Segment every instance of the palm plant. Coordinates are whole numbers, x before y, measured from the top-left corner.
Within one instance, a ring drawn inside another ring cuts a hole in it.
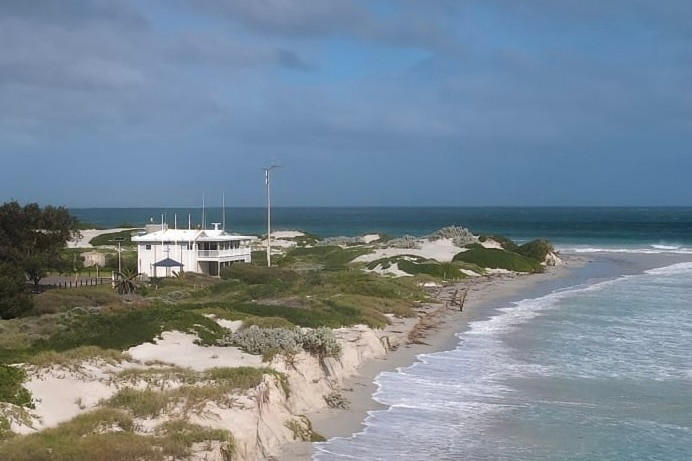
[[[139,280],[137,280],[141,273],[137,273],[131,270],[125,270],[121,272],[115,272],[116,276],[113,287],[119,295],[124,296],[134,295],[139,287]]]

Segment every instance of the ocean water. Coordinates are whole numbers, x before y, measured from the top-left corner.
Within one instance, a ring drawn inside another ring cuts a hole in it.
[[[413,366],[378,375],[375,398],[389,409],[370,413],[364,431],[347,438],[335,438],[317,445],[316,460],[526,460],[692,460],[692,262],[677,263],[645,271],[636,270],[637,263],[647,262],[647,253],[621,260],[601,253],[574,278],[563,282],[577,284],[550,289],[548,293],[500,306],[488,317],[476,320],[459,337],[459,346],[454,350],[421,356]]]
[[[520,242],[538,238],[547,238],[560,247],[571,250],[590,251],[597,249],[624,251],[647,249],[653,252],[670,251],[692,251],[692,208],[513,208],[491,207],[363,208],[290,208],[274,207],[272,211],[272,228],[276,230],[302,230],[324,237],[344,235],[361,235],[373,232],[380,232],[396,236],[408,235],[423,236],[448,225],[459,225],[480,233],[505,235]],[[69,211],[81,220],[99,227],[115,227],[124,223],[142,226],[151,220],[161,223],[162,215],[171,226],[177,218],[178,226],[186,227],[189,215],[193,226],[205,222],[209,228],[212,222],[224,222],[221,208],[207,208],[202,219],[202,208],[76,208]],[[225,221],[229,230],[245,234],[261,234],[266,232],[266,210],[262,208],[226,208]]]

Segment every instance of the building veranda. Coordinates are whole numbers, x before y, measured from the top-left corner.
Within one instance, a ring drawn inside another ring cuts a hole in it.
[[[131,238],[137,244],[138,264],[138,273],[152,278],[173,276],[173,272],[193,272],[211,276],[219,276],[221,269],[235,263],[243,262],[247,263],[251,262],[251,243],[257,237],[232,234],[220,228],[220,223],[213,223],[214,229],[169,229],[167,224],[153,224],[147,225],[145,233]]]

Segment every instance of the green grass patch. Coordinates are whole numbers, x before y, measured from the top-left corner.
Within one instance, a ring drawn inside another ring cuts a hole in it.
[[[141,229],[133,228],[135,229],[128,229],[116,232],[101,234],[91,239],[89,243],[94,247],[101,246],[118,246],[118,242],[113,240],[123,239],[120,243],[121,247],[132,247],[136,245],[132,242],[131,238],[134,232]]]
[[[119,350],[109,349],[105,349],[95,346],[80,346],[80,347],[59,352],[51,350],[38,352],[27,359],[28,364],[41,368],[47,367],[55,365],[70,368],[83,362],[89,360],[98,359],[111,364],[116,364],[122,361],[132,359],[129,355]]]
[[[48,290],[38,295],[34,296],[34,305],[33,314],[39,315],[62,312],[77,307],[92,307],[113,306],[121,304],[121,300],[109,284],[105,284],[91,287],[83,287],[67,289],[56,289]]]
[[[280,264],[289,267],[293,266],[298,267],[306,266],[311,267],[320,267],[325,270],[330,271],[344,270],[348,264],[359,256],[369,253],[371,249],[362,246],[350,248],[342,248],[338,246],[323,245],[325,246],[305,247],[298,247],[290,249],[283,258]]]
[[[31,348],[36,352],[50,350],[63,351],[84,346],[95,346],[105,349],[123,350],[154,339],[164,331],[175,330],[197,334],[201,343],[210,345],[223,336],[225,330],[212,320],[196,312],[181,309],[176,306],[154,306],[143,308],[122,308],[104,312],[91,312],[87,311],[64,317],[62,328],[46,339],[38,340]]]

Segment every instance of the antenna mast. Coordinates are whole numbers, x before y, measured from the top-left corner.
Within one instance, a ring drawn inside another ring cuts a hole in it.
[[[226,223],[226,219],[225,215],[226,211],[225,206],[225,193],[222,193],[222,229],[226,230],[225,229]]]
[[[202,229],[205,230],[206,228],[205,206],[205,195],[203,192],[202,203]]]
[[[272,170],[281,167],[273,162],[267,167],[263,168],[265,175],[265,179],[267,202],[267,267],[271,267],[271,190],[270,186],[271,174]]]

